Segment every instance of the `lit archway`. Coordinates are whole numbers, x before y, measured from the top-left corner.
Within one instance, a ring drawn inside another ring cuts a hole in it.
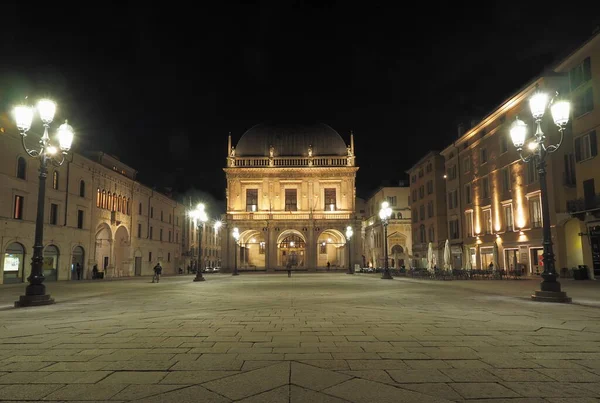
[[[80,278],[83,279],[86,275],[86,268],[84,265],[84,259],[85,255],[84,250],[80,245],[73,247],[72,256],[72,260],[70,268],[71,272],[71,280],[76,280]],[[77,265],[81,268],[80,272],[81,278],[78,274]]]
[[[7,246],[4,256],[3,269],[3,284],[23,282],[25,277],[24,273],[25,253],[25,248],[21,243],[13,242]]]
[[[127,276],[132,276],[131,270],[130,245],[129,233],[125,226],[119,226],[115,232],[114,241],[114,265],[115,271],[114,275],[118,277]]]
[[[43,272],[46,281],[56,281],[58,277],[59,257],[60,253],[58,247],[54,245],[49,245],[44,248],[43,257]]]
[[[326,229],[319,234],[316,247],[318,252],[317,256],[317,268],[326,268],[330,269],[335,268],[345,268],[347,265],[347,242],[346,238],[341,231],[334,229]]]
[[[239,269],[252,270],[260,270],[266,268],[266,245],[264,236],[262,232],[257,230],[246,230],[241,233],[236,250],[238,256],[237,265]]]
[[[305,261],[306,251],[306,240],[303,234],[296,230],[288,230],[281,233],[278,238],[277,243],[278,254],[277,258],[279,267],[290,268],[304,268],[306,263]]]
[[[397,244],[396,244],[392,246],[390,255],[391,255],[392,262],[390,262],[391,266],[395,268],[399,268],[403,265],[405,264],[405,260],[406,258],[405,254],[404,249],[401,245]]]
[[[94,257],[95,264],[97,264],[99,272],[106,272],[111,262],[111,248],[113,240],[111,228],[105,223],[101,223],[96,230],[95,244]]]

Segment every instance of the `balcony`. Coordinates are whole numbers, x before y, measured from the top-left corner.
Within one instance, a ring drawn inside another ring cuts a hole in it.
[[[347,212],[315,212],[289,211],[285,212],[281,211],[282,212],[258,212],[254,213],[250,212],[236,213],[229,213],[229,214],[233,220],[308,220],[312,219],[317,220],[348,220],[354,217],[353,213]]]
[[[263,168],[274,167],[340,167],[351,166],[348,157],[333,156],[329,157],[275,157],[271,158],[267,157],[237,157],[233,161],[233,167]]]
[[[567,210],[570,215],[584,221],[587,213],[592,214],[595,218],[600,218],[600,194],[596,194],[591,197],[584,198],[580,198],[572,200],[567,201]]]

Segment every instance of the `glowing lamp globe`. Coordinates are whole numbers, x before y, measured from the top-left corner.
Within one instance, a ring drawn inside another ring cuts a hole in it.
[[[53,121],[56,110],[56,104],[52,101],[48,99],[43,99],[38,102],[37,107],[39,114],[41,119],[44,124],[48,124]]]
[[[551,113],[554,121],[557,126],[562,126],[566,125],[569,120],[570,114],[570,102],[565,100],[561,100],[552,104],[551,109]]]
[[[542,92],[538,92],[531,97],[529,101],[530,110],[534,119],[538,119],[542,118],[545,112],[549,99],[547,94]]]
[[[515,121],[511,124],[510,131],[510,135],[513,143],[516,148],[520,149],[524,145],[527,133],[527,125],[521,120],[517,117]]]
[[[14,108],[14,116],[18,130],[23,133],[27,132],[30,128],[33,120],[34,109],[28,106],[24,105],[20,105]]]

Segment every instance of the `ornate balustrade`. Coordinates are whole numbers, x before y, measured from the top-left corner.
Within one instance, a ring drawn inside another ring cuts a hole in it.
[[[335,212],[318,212],[314,213],[298,212],[285,212],[265,213],[259,212],[255,213],[247,212],[241,213],[229,213],[230,217],[234,220],[308,220],[312,219],[317,220],[344,220],[353,219],[353,213]]]
[[[325,156],[321,157],[275,157],[271,158],[267,157],[236,157],[230,159],[230,166],[237,167],[256,167],[260,168],[265,167],[342,167],[351,165],[348,157],[334,156],[328,157]]]

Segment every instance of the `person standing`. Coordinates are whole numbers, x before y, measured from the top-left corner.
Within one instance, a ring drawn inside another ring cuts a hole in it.
[[[76,265],[77,280],[81,280],[82,268],[79,262]]]

